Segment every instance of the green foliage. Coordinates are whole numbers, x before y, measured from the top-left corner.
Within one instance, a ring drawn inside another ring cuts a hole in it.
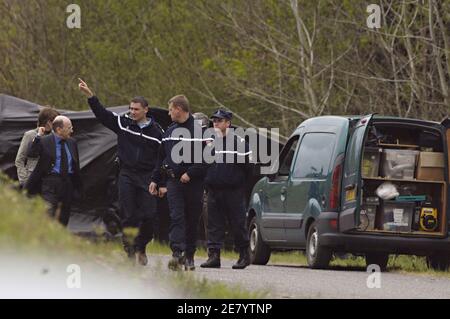
[[[224,104],[253,124],[262,127],[280,127],[283,135],[287,135],[305,118],[294,111],[300,111],[309,117],[314,115],[376,112],[383,114],[438,120],[448,113],[449,97],[443,93],[450,84],[448,53],[449,33],[449,2],[438,2],[432,18],[437,21],[439,11],[442,27],[437,22],[432,25],[435,39],[430,40],[429,11],[427,2],[394,2],[383,6],[382,30],[369,30],[366,26],[366,2],[348,0],[298,1],[298,13],[294,13],[289,1],[265,0],[250,1],[182,0],[173,1],[117,0],[81,1],[81,29],[70,30],[66,26],[65,4],[57,0],[0,1],[0,55],[3,59],[0,68],[0,91],[43,104],[53,104],[58,107],[78,110],[87,108],[85,100],[77,90],[77,78],[82,76],[107,105],[124,105],[134,95],[145,95],[153,105],[165,106],[168,99],[176,94],[187,94],[195,111],[210,112],[220,104]],[[440,60],[442,71],[437,70],[436,53]]]

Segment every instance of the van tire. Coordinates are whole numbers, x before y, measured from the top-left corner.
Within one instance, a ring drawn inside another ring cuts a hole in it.
[[[250,254],[251,264],[263,265],[267,264],[270,258],[271,254],[271,250],[269,246],[263,241],[257,222],[256,216],[251,219],[249,227],[250,249]]]
[[[306,251],[307,261],[310,268],[317,269],[324,269],[328,268],[332,257],[332,251],[330,248],[320,245],[320,239],[319,241],[320,236],[318,228],[316,222],[313,222],[310,227],[308,231],[306,246]]]
[[[446,271],[449,269],[450,265],[450,255],[442,253],[436,253],[432,255],[426,257],[426,259],[428,268],[439,271]]]
[[[366,265],[367,267],[372,264],[378,265],[379,266],[381,271],[383,272],[387,270],[387,267],[389,259],[389,254],[385,253],[376,252],[373,252],[365,254]]]

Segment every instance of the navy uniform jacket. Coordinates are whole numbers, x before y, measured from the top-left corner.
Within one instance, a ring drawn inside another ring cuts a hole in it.
[[[132,119],[126,115],[121,116],[104,108],[97,97],[94,96],[88,99],[88,101],[90,107],[97,118],[101,123],[116,133],[118,137],[118,156],[120,160],[121,168],[126,168],[135,169],[141,171],[152,172],[156,166],[157,156],[162,137],[163,131],[159,124],[152,118],[147,118],[150,120],[149,124],[142,128]]]
[[[159,185],[165,184],[165,178],[161,173],[160,168],[164,166],[169,169],[174,173],[176,179],[179,179],[185,172],[193,180],[201,180],[204,178],[206,171],[206,167],[202,159],[204,146],[206,141],[203,137],[203,129],[194,119],[190,113],[188,120],[183,123],[172,123],[163,135],[162,144],[159,150],[158,158],[158,162],[152,176],[152,181]],[[188,160],[177,163],[171,155],[174,147],[181,148],[183,145],[185,149],[190,148],[190,157]],[[177,134],[177,129],[183,129],[187,132],[189,132],[188,136],[181,136]],[[195,153],[197,153],[197,162],[195,162]]]
[[[210,144],[206,147],[214,147],[213,153],[215,156],[215,162],[208,166],[207,173],[205,180],[205,186],[212,188],[235,188],[242,187],[251,176],[253,169],[253,164],[251,164],[251,157],[252,153],[244,139],[231,132],[223,137],[216,137],[213,143]],[[229,144],[227,146],[227,139]],[[229,141],[231,138],[232,142]]]

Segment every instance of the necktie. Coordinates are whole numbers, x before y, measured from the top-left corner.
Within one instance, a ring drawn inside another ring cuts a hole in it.
[[[68,174],[68,163],[65,145],[66,145],[65,141],[63,140],[62,139],[60,143],[61,145],[61,159],[60,172],[61,176],[66,177]]]

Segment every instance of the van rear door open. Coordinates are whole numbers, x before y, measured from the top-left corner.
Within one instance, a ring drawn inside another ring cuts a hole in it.
[[[445,129],[446,145],[446,149],[444,146],[444,150],[446,150],[446,155],[448,164],[447,167],[447,175],[448,179],[446,180],[450,181],[450,156],[449,152],[450,148],[450,118],[446,118],[442,120],[441,124],[444,128]]]
[[[342,181],[342,185],[341,200],[342,206],[339,218],[339,230],[342,232],[348,231],[357,228],[360,223],[359,213],[361,198],[361,186],[362,182],[361,173],[361,163],[363,152],[363,148],[364,142],[368,133],[368,128],[373,116],[373,114],[361,118],[351,131],[349,140],[347,144]]]
[[[446,145],[444,145],[444,158],[447,158],[447,174],[446,172],[447,178],[447,183],[449,183],[450,181],[450,118],[448,117],[447,117],[442,120],[441,125],[444,127],[445,131],[445,137]],[[450,221],[450,213],[448,207],[450,207],[449,203],[450,195],[450,187],[447,187],[447,199],[445,207],[447,207],[447,220]],[[447,225],[446,231],[450,231],[450,223],[449,221]]]

